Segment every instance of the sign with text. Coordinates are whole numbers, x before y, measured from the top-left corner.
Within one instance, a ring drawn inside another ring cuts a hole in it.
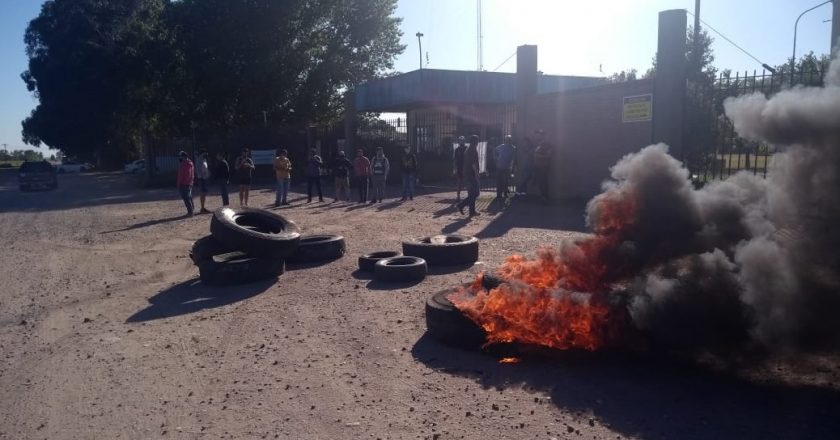
[[[626,123],[648,121],[652,120],[652,94],[644,94],[646,95],[641,95],[625,97],[623,99],[622,121]]]
[[[273,161],[276,156],[276,150],[251,150],[251,157],[255,165],[272,165]]]

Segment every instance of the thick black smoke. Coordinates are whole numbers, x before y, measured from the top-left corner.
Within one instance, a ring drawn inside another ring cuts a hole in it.
[[[620,196],[636,198],[637,213],[626,237],[639,250],[635,257],[641,259],[646,270],[629,287],[629,314],[638,328],[663,341],[694,347],[709,347],[755,341],[769,348],[793,348],[839,346],[840,336],[840,59],[833,60],[823,88],[791,88],[768,99],[761,94],[727,99],[725,110],[741,137],[768,142],[779,149],[765,179],[743,172],[695,191],[682,164],[668,155],[666,145],[652,145],[619,161],[612,169],[612,181],[605,183],[605,192],[590,202],[587,212],[590,224],[597,225],[602,212],[601,199]]]

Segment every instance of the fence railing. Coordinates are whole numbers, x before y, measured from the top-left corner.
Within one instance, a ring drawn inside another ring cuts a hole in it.
[[[772,166],[775,147],[763,142],[749,141],[738,136],[731,121],[724,113],[724,103],[727,98],[756,93],[762,93],[768,97],[794,86],[821,86],[826,72],[826,66],[819,64],[810,67],[793,71],[770,72],[765,70],[749,72],[722,73],[713,81],[689,81],[687,86],[686,137],[686,155],[685,160],[695,180],[703,182],[724,178],[741,171],[747,171],[757,175],[766,176],[768,169]]]

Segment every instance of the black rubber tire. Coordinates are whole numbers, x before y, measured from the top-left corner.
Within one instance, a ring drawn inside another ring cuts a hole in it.
[[[446,266],[463,265],[475,263],[478,259],[479,253],[479,242],[477,238],[473,237],[455,234],[441,234],[440,236],[445,237],[446,243],[432,243],[432,237],[423,237],[409,240],[402,242],[403,254],[409,256],[415,256],[425,259],[429,265],[436,266]]]
[[[214,238],[223,244],[254,256],[261,256],[273,258],[285,258],[293,254],[298,246],[300,238],[300,230],[294,222],[276,213],[262,209],[243,207],[237,208],[221,208],[215,211],[211,220],[210,230]]]
[[[204,284],[217,286],[245,284],[277,277],[285,272],[285,261],[281,259],[253,257],[241,252],[231,252],[219,255],[215,255],[208,259],[202,261],[198,264],[200,279]]]
[[[343,257],[346,252],[346,243],[343,236],[335,235],[310,235],[301,237],[297,248],[287,261],[297,263],[307,263],[336,260]]]
[[[435,294],[427,300],[425,309],[427,330],[428,334],[443,344],[463,348],[478,349],[485,343],[486,337],[484,330],[463,314],[445,297],[454,291],[449,289]]]
[[[376,263],[382,259],[402,256],[401,252],[393,251],[378,251],[363,255],[358,258],[358,266],[360,271],[365,272],[374,272]]]
[[[375,265],[374,274],[374,278],[379,281],[390,282],[405,282],[423,280],[426,276],[428,269],[426,261],[421,258],[408,256],[398,256],[379,260]]]
[[[237,250],[223,244],[218,241],[211,235],[207,235],[194,242],[189,255],[194,264],[198,265],[201,262],[210,259],[214,256],[237,251]]]

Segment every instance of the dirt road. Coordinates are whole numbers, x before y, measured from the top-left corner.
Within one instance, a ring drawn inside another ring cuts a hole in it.
[[[840,431],[837,363],[816,361],[796,384],[753,381],[659,361],[619,361],[595,357],[503,364],[486,355],[445,348],[424,336],[423,302],[430,294],[470,278],[471,272],[435,273],[418,285],[396,289],[354,275],[357,254],[375,250],[398,249],[402,237],[457,231],[482,237],[481,261],[491,268],[512,252],[528,252],[583,229],[581,208],[517,204],[502,212],[486,212],[478,220],[465,221],[451,207],[451,193],[430,193],[405,204],[387,203],[374,207],[345,204],[308,204],[296,199],[292,208],[282,210],[310,233],[338,233],[347,237],[349,253],[344,259],[322,266],[289,270],[278,282],[228,288],[204,288],[186,254],[192,242],[208,232],[209,215],[180,219],[183,209],[173,190],[139,190],[124,176],[109,174],[62,176],[59,191],[19,194],[9,173],[0,177],[0,266],[3,270],[0,303],[0,439],[229,439],[272,438],[293,439],[652,438],[821,438]],[[256,191],[251,206],[263,206],[274,199],[269,191]]]

